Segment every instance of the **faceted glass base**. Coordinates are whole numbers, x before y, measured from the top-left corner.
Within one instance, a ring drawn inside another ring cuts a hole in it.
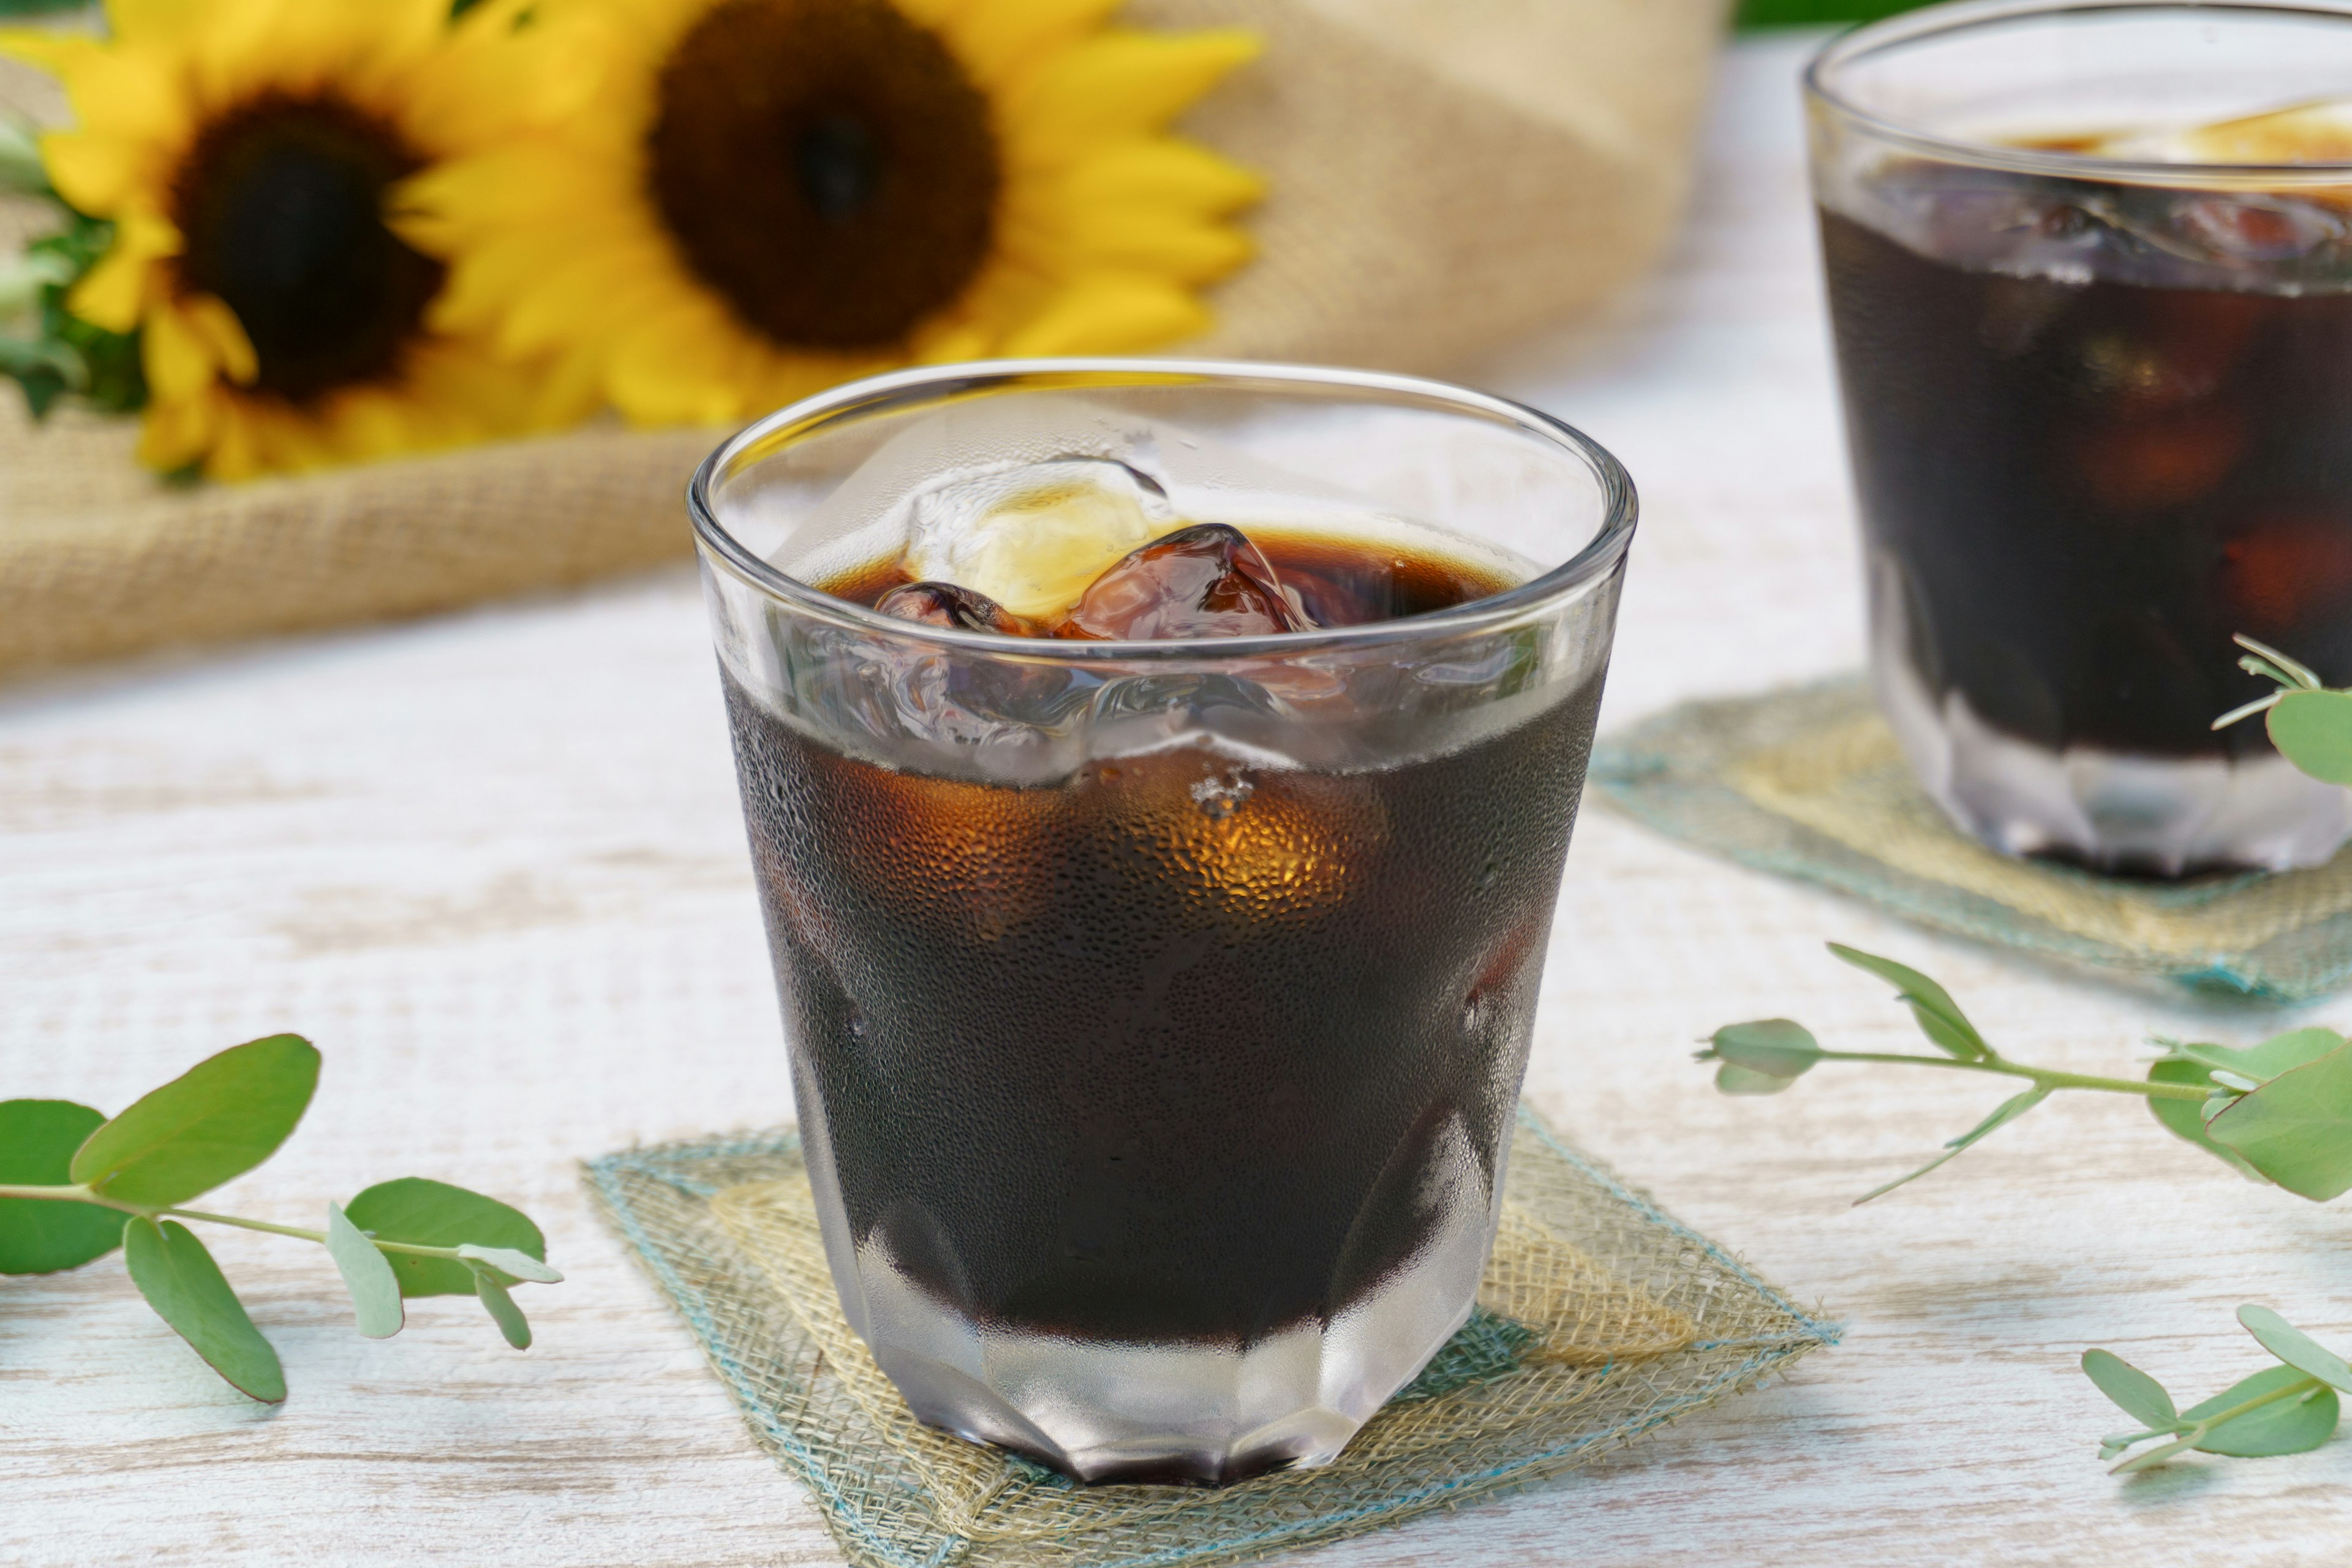
[[[1331,1314],[1247,1343],[1134,1342],[1081,1339],[974,1320],[910,1279],[876,1237],[854,1246],[817,1139],[811,1142],[813,1187],[845,1313],[922,1421],[1024,1454],[1082,1480],[1225,1483],[1279,1468],[1328,1465],[1373,1412],[1412,1378],[1468,1320],[1495,1232],[1504,1176],[1499,1162],[1490,1191],[1465,1141],[1428,1173],[1433,1224],[1425,1245],[1400,1268]]]
[[[1957,689],[1937,701],[1907,660],[1900,635],[1888,637],[1884,616],[1872,665],[1879,702],[1922,786],[1965,832],[2010,855],[2061,852],[2099,869],[2168,876],[2220,868],[2291,869],[2325,864],[2352,833],[2352,791],[2310,779],[2280,757],[2184,759],[2135,755],[2077,746],[2053,752],[1988,725]]]

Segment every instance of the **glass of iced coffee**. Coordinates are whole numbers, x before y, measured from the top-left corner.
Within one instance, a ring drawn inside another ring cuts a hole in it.
[[[1134,362],[1030,362],[919,370],[848,385],[776,414],[718,450],[690,491],[808,1163],[833,1275],[846,1316],[921,1418],[1095,1480],[1223,1481],[1281,1466],[1321,1464],[1465,1321],[1493,1233],[1549,931],[1601,690],[1635,498],[1617,462],[1577,432],[1517,405],[1426,382],[1341,371]]]
[[[2352,6],[2336,4],[1994,3],[1937,5],[1843,36],[1808,73],[1812,170],[1868,566],[1874,676],[1881,702],[1925,786],[1961,826],[2006,852],[2052,854],[2107,870],[2168,876],[2224,867],[2284,868],[2326,861],[2352,829],[2352,795],[2294,772],[2252,724],[2214,732],[2214,719],[2269,688],[2236,668],[2240,634],[2286,650],[2336,683],[2352,679]]]

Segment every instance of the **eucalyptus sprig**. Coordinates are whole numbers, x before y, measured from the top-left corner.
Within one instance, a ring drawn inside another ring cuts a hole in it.
[[[509,1292],[520,1282],[559,1283],[563,1276],[546,1264],[543,1235],[525,1215],[487,1195],[425,1178],[403,1178],[367,1187],[346,1205],[326,1204],[323,1226],[315,1230],[180,1206],[263,1163],[294,1130],[313,1097],[320,1054],[299,1036],[278,1035],[228,1048],[142,1098],[114,1118],[68,1100],[0,1100],[0,1274],[41,1274],[80,1267],[121,1246],[131,1279],[149,1304],[226,1381],[256,1400],[276,1404],[287,1395],[282,1367],[200,1239],[182,1220],[228,1226],[323,1244],[348,1288],[361,1334],[385,1339],[404,1326],[404,1298],[476,1294],[512,1347],[529,1348],[531,1330]]]
[[[2249,1303],[2238,1309],[2237,1320],[2277,1362],[2186,1411],[2177,1409],[2172,1396],[2155,1378],[2104,1349],[2093,1349],[2082,1356],[2082,1370],[2111,1401],[2141,1424],[2141,1429],[2109,1436],[2099,1446],[2101,1461],[2115,1459],[2144,1443],[2162,1439],[2113,1467],[2116,1474],[2146,1469],[2190,1449],[2231,1457],[2268,1457],[2307,1451],[2326,1442],[2339,1424],[2339,1393],[2352,1393],[2352,1366],[2268,1309]]]
[[[1897,962],[1831,942],[1834,956],[1895,984],[1918,1026],[1941,1055],[1827,1050],[1802,1026],[1784,1018],[1727,1025],[1713,1033],[1697,1059],[1717,1061],[1717,1087],[1728,1094],[1780,1093],[1821,1062],[1843,1061],[1925,1067],[2026,1080],[2026,1086],[1926,1164],[1863,1195],[1856,1204],[1876,1198],[1937,1168],[2063,1089],[2139,1096],[2165,1128],[2248,1175],[2319,1202],[2352,1190],[2352,1047],[2335,1030],[2314,1026],[2294,1030],[2245,1048],[2158,1039],[2164,1053],[2148,1066],[2145,1079],[2086,1075],[2032,1066],[2002,1055],[1985,1039],[1941,984]]]
[[[2246,652],[2237,662],[2246,672],[2273,680],[2279,689],[2217,718],[2210,727],[2217,731],[2259,713],[2267,713],[2266,727],[2273,745],[2302,773],[2326,783],[2352,786],[2352,691],[2327,689],[2314,670],[2278,650],[2241,634],[2232,640]]]

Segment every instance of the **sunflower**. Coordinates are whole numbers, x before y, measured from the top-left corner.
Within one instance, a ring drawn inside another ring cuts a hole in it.
[[[449,331],[491,331],[509,353],[552,355],[638,423],[735,421],[847,378],[899,364],[1001,355],[1134,351],[1203,331],[1209,315],[1194,291],[1247,259],[1248,241],[1226,220],[1260,194],[1255,176],[1164,128],[1257,47],[1245,31],[1159,34],[1103,26],[1118,0],[543,0],[473,89],[489,95],[497,82],[550,84],[509,98],[509,135],[411,179],[402,234],[450,261],[450,283],[429,319]]]
[[[42,139],[42,157],[58,194],[81,212],[113,222],[112,245],[68,297],[72,313],[112,332],[137,331],[149,395],[140,456],[151,466],[226,478],[366,458],[522,430],[583,409],[548,380],[478,340],[427,323],[447,267],[401,237],[387,220],[399,183],[446,158],[473,151],[490,124],[452,91],[459,63],[513,26],[491,5],[453,28],[447,0],[109,0],[107,39],[29,32],[0,35],[0,49],[55,71],[68,89],[78,125]]]

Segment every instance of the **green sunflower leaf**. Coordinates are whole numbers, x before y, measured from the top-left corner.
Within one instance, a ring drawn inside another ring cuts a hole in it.
[[[538,1226],[518,1210],[488,1196],[437,1181],[411,1177],[383,1183],[361,1192],[345,1208],[352,1224],[383,1240],[453,1248],[466,1244],[483,1248],[511,1248],[532,1259],[545,1259],[545,1240]],[[478,1293],[475,1270],[457,1260],[390,1254],[388,1258],[405,1298]]]
[[[154,1207],[178,1205],[229,1181],[268,1158],[298,1124],[316,1087],[320,1057],[313,1046],[298,1036],[281,1035],[253,1041],[219,1053],[140,1100],[91,1133],[71,1160],[71,1179],[118,1201]]]
[[[1910,1005],[1919,1027],[1936,1046],[1960,1060],[1981,1060],[1994,1054],[1945,988],[1931,978],[1895,961],[1832,942],[1827,944],[1832,954],[1846,963],[1895,984],[1901,998]]]
[[[126,1260],[132,1280],[152,1307],[227,1382],[258,1402],[278,1404],[287,1396],[282,1367],[273,1348],[256,1328],[201,1240],[178,1222],[133,1216],[122,1230]]]
[[[98,1258],[121,1243],[121,1215],[95,1205],[44,1199],[0,1199],[0,1274],[29,1275],[71,1268]],[[0,1184],[37,1186],[69,1185],[72,1153],[106,1118],[92,1108],[63,1100],[19,1100],[0,1102]]]
[[[2273,745],[2298,769],[2314,778],[2341,785],[2352,785],[2352,692],[2300,689],[2289,692],[2268,710],[2267,730]]]

